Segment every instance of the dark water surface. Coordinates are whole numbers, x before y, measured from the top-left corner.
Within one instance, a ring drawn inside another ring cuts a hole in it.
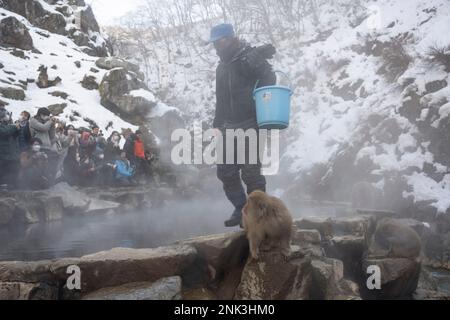
[[[170,244],[176,241],[192,237],[233,231],[239,229],[226,229],[222,223],[231,213],[231,207],[222,199],[209,199],[208,204],[192,202],[175,203],[166,207],[142,212],[129,212],[121,214],[102,215],[78,217],[66,217],[62,220],[48,223],[41,223],[30,225],[18,225],[0,228],[0,261],[28,261],[52,259],[66,257],[77,257],[117,247],[142,248],[152,248]]]

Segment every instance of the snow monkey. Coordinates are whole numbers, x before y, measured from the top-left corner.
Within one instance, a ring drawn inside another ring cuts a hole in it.
[[[373,239],[375,245],[381,248],[387,252],[386,256],[393,258],[415,258],[419,256],[421,251],[421,241],[419,236],[415,230],[399,221],[391,218],[385,218],[378,223]]]
[[[290,253],[290,244],[293,221],[292,217],[288,209],[280,199],[268,195],[261,191],[255,191],[250,194],[246,204],[242,210],[243,218],[243,226],[249,241],[251,257],[256,261],[259,257],[260,249],[266,250],[277,249],[287,258]]]

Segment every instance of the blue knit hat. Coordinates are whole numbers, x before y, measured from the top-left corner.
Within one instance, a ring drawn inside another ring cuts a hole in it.
[[[210,40],[207,42],[212,43],[219,40],[223,38],[232,37],[236,36],[235,35],[234,29],[232,25],[230,24],[224,23],[216,26],[211,29]]]

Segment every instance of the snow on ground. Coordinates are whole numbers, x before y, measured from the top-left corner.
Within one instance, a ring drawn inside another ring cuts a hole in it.
[[[100,96],[98,90],[88,90],[82,87],[80,83],[86,75],[94,76],[99,84],[106,71],[95,67],[96,58],[83,53],[69,38],[34,27],[23,17],[0,8],[0,14],[4,13],[8,16],[14,16],[28,27],[35,47],[41,54],[26,52],[30,59],[21,59],[10,54],[8,50],[0,50],[0,62],[4,63],[4,68],[0,70],[0,79],[8,81],[8,78],[23,80],[32,79],[37,80],[39,74],[38,69],[41,65],[47,66],[50,81],[58,76],[63,80],[56,86],[44,89],[40,89],[35,83],[29,83],[27,88],[25,101],[10,100],[2,97],[1,99],[9,103],[7,109],[13,113],[13,118],[17,119],[21,111],[25,110],[34,115],[39,107],[46,107],[50,105],[66,103],[67,106],[58,118],[77,127],[89,127],[89,123],[83,119],[89,119],[96,122],[106,135],[115,130],[120,131],[127,128],[136,129],[135,125],[131,125],[103,107],[100,103]],[[66,92],[69,96],[66,100],[48,94],[56,91]],[[15,87],[0,82],[1,87]],[[98,73],[90,72],[91,68],[99,69]],[[76,60],[82,64],[79,69],[75,64]],[[9,75],[5,72],[14,72],[16,75]],[[77,112],[81,117],[73,117]],[[48,38],[37,33],[47,34]]]

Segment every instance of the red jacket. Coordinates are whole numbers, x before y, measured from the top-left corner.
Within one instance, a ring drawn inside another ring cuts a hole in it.
[[[137,158],[145,159],[145,150],[143,141],[139,139],[137,139],[135,140],[134,149],[134,153]]]

